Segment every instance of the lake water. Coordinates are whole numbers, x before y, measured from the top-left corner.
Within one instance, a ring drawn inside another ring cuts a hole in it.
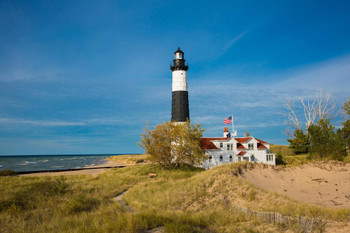
[[[112,154],[95,154],[93,155],[42,155],[12,156],[0,156],[0,170],[7,169],[18,171],[25,171],[48,170],[56,170],[65,169],[78,168],[102,164],[105,162],[105,158],[112,156]]]

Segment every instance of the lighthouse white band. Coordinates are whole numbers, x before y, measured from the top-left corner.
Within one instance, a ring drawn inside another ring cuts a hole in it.
[[[187,72],[183,70],[177,70],[172,72],[172,91],[188,91],[187,88]]]

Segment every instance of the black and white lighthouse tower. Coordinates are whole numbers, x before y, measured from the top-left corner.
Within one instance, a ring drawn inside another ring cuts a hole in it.
[[[175,122],[184,122],[188,119],[189,121],[189,108],[188,95],[187,80],[187,76],[188,64],[185,64],[184,52],[180,50],[180,47],[178,47],[178,50],[174,52],[174,58],[173,62],[170,67],[172,71],[172,116],[171,120]]]

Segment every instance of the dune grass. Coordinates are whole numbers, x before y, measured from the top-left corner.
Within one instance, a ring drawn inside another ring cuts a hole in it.
[[[143,164],[117,169],[112,169],[95,177],[88,175],[82,175],[51,177],[0,177],[0,232],[141,232],[158,227],[163,226],[166,232],[275,232],[284,231],[281,227],[259,222],[253,218],[248,218],[234,210],[233,205],[242,206],[257,210],[273,211],[292,216],[301,215],[313,217],[318,216],[329,219],[346,221],[350,219],[350,210],[332,209],[309,205],[292,200],[280,194],[265,191],[250,184],[239,176],[240,171],[257,165],[247,163],[222,165],[206,171],[198,168],[164,169],[158,166],[150,164]],[[137,212],[132,215],[112,198],[128,189],[123,199]],[[148,173],[156,173],[157,177],[152,179],[148,177]]]
[[[316,160],[311,158],[310,154],[309,153],[305,154],[296,155],[290,147],[286,145],[270,145],[270,149],[271,153],[276,153],[276,163],[278,159],[282,160],[282,165],[291,166],[298,166],[304,164],[315,162],[318,160]]]
[[[119,162],[127,164],[136,164],[140,163],[147,162],[148,156],[147,154],[132,154],[128,155],[122,155],[112,156],[106,159],[115,162]]]
[[[0,176],[12,176],[17,174],[14,170],[4,169],[2,170],[0,170]]]

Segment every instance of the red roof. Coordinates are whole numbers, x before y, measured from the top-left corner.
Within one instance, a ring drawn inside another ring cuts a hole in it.
[[[204,149],[219,149],[212,143],[210,138],[202,138],[201,141],[201,147]]]
[[[242,156],[242,155],[246,154],[246,151],[242,151],[238,153],[238,156]]]
[[[218,140],[228,140],[232,139],[228,137],[223,137],[221,138],[203,138],[201,139],[211,140],[209,141]]]
[[[216,150],[220,149],[216,147],[211,141],[217,140],[218,141],[228,141],[232,138],[226,137],[218,137],[214,138],[214,137],[212,138],[202,138],[201,141],[201,147],[204,149],[216,149]],[[237,145],[237,149],[239,150],[243,150],[247,149],[240,143],[244,143],[253,138],[251,137],[245,137],[243,138],[233,138],[238,142]],[[259,142],[257,146],[258,148],[256,149],[268,149],[264,144],[268,144],[268,143],[261,140],[254,138]]]
[[[248,141],[248,140],[252,138],[250,137],[246,137],[242,138],[233,138],[240,143],[244,143]]]
[[[263,145],[264,144],[258,143],[257,145],[257,149],[269,149]]]
[[[237,144],[237,149],[239,150],[246,149],[242,144],[238,143]]]
[[[256,140],[263,144],[270,144],[266,142],[258,139],[256,137]]]

